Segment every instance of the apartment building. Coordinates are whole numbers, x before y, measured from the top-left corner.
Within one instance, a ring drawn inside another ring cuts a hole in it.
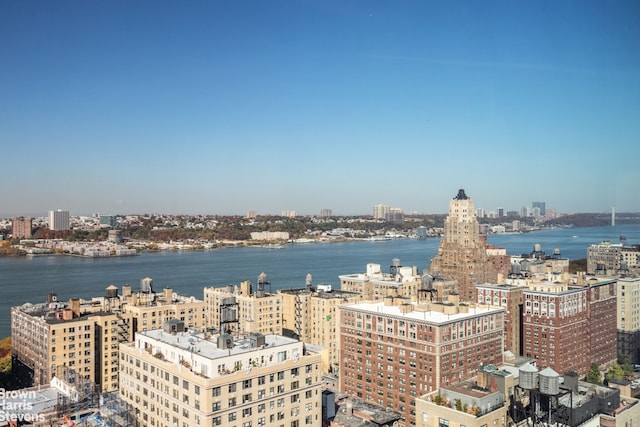
[[[512,352],[515,355],[521,355],[523,346],[522,337],[523,290],[528,289],[528,287],[520,285],[502,284],[476,284],[477,296],[477,303],[495,307],[501,307],[505,310],[504,331],[504,350]]]
[[[339,276],[341,290],[362,295],[362,301],[382,301],[387,295],[396,295],[408,298],[418,298],[422,290],[431,289],[438,289],[437,295],[441,298],[455,292],[456,283],[451,280],[436,280],[428,274],[419,275],[417,267],[411,267],[401,266],[399,259],[395,258],[391,263],[388,272],[383,272],[380,264],[371,263],[366,265],[366,271],[362,273],[347,274]]]
[[[112,308],[130,314],[133,319],[133,332],[161,328],[167,320],[175,318],[181,320],[187,328],[203,332],[206,328],[206,311],[205,302],[192,296],[183,296],[176,293],[171,287],[166,287],[160,292],[153,291],[153,280],[147,277],[141,280],[140,290],[134,293],[130,285],[122,286],[122,296],[117,296],[117,289],[114,285],[106,290],[111,293],[111,298],[107,298],[106,304]]]
[[[204,331],[205,317],[204,302],[193,297],[183,297],[166,288],[162,294],[156,294],[152,288],[152,279],[146,278],[141,281],[140,291],[133,293],[129,285],[123,286],[123,295],[118,295],[118,288],[112,285],[106,288],[105,295],[87,300],[73,298],[66,302],[60,301],[55,293],[50,293],[45,304],[27,304],[11,309],[12,350],[15,361],[27,371],[33,385],[47,385],[53,376],[60,377],[62,372],[72,370],[85,379],[96,383],[103,392],[116,391],[119,385],[118,368],[118,343],[131,341],[137,332],[163,326],[167,319],[178,318],[190,329]]]
[[[627,246],[620,243],[613,243],[609,241],[604,241],[599,244],[595,244],[588,247],[587,252],[587,273],[591,274],[606,275],[619,275],[638,274],[640,271],[640,245]]]
[[[515,354],[535,359],[540,367],[550,367],[561,374],[570,371],[586,374],[592,362],[603,367],[615,361],[617,288],[615,279],[606,279],[596,276],[587,276],[582,273],[571,275],[567,273],[553,273],[549,267],[546,274],[514,273],[502,280],[506,283],[477,285],[477,302],[495,307],[505,307],[505,347]]]
[[[121,386],[120,397],[138,409],[137,415],[139,426],[170,427],[211,426],[242,427],[271,425],[279,427],[321,426],[322,408],[320,361],[319,355],[306,352],[302,342],[278,335],[250,334],[244,337],[223,335],[209,341],[204,334],[196,334],[185,331],[181,321],[167,323],[164,329],[145,331],[137,334],[135,342],[120,345]]]
[[[373,211],[372,214],[374,219],[379,219],[384,220],[387,216],[391,208],[390,206],[386,205],[378,204],[373,207]]]
[[[69,230],[70,226],[69,211],[55,210],[51,210],[48,214],[48,223],[50,230],[54,231],[65,230]]]
[[[280,295],[268,292],[270,285],[267,281],[266,273],[260,273],[255,291],[250,281],[242,281],[240,286],[232,285],[221,287],[210,287],[204,289],[204,298],[206,314],[206,326],[217,331],[223,328],[229,328],[236,332],[241,331],[249,333],[254,332],[265,334],[282,334],[282,299]],[[233,318],[238,321],[225,323],[226,319],[221,316],[221,308],[225,305],[232,305],[237,311],[237,316]]]
[[[116,390],[118,386],[118,342],[132,338],[126,325],[130,323],[131,319],[118,313],[104,311],[99,307],[82,304],[79,299],[72,299],[67,303],[59,302],[55,294],[50,294],[47,303],[34,305],[28,304],[11,308],[12,348],[13,359],[16,364],[16,369],[25,368],[31,378],[31,385],[38,386],[48,384],[53,376],[62,376],[63,372],[72,370],[85,379],[98,384],[101,391],[106,392]]]
[[[618,278],[617,295],[617,353],[623,356],[628,356],[633,364],[640,364],[640,277],[624,277]]]
[[[411,303],[408,299],[389,296],[382,302],[366,302],[339,306],[339,329],[340,392],[375,405],[401,412],[403,419],[400,425],[415,425],[416,419],[415,399],[419,396],[474,376],[481,365],[502,363],[504,312],[502,308],[479,307],[474,305],[462,304],[452,295],[446,303]]]
[[[610,241],[604,241],[599,244],[593,244],[587,248],[587,274],[615,274],[620,268],[621,250],[622,252],[622,244],[614,244]]]
[[[615,360],[616,356],[614,336],[614,325],[616,301],[616,280],[599,280],[593,278],[588,280],[582,275],[572,276],[548,273],[542,277],[536,275],[528,284],[528,289],[523,291],[524,308],[523,319],[523,356],[535,358],[539,366],[550,367],[560,373],[574,371],[580,374],[586,374],[592,362],[603,365]]]
[[[12,237],[22,239],[30,239],[32,236],[32,217],[16,217],[12,219]]]
[[[338,362],[337,323],[338,306],[342,304],[351,304],[361,300],[361,294],[342,290],[335,290],[329,285],[312,286],[311,281],[312,279],[310,273],[307,277],[307,287],[301,288],[277,290],[282,302],[282,322],[284,334],[297,337],[302,341],[326,350],[326,361],[323,357],[322,373],[337,372],[339,364]]]

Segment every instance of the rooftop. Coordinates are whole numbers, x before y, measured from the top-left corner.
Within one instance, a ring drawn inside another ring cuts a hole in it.
[[[386,305],[382,302],[375,303],[369,302],[362,302],[364,303],[351,304],[343,306],[350,309],[377,314],[381,314],[434,323],[446,323],[471,317],[502,312],[503,308],[480,307],[471,305],[467,306],[460,306],[465,309],[455,313],[448,314],[440,311],[436,311],[436,307],[441,306],[452,306],[452,304],[441,304],[437,303],[427,304],[412,304],[412,311],[404,313],[401,306],[393,305]]]
[[[334,418],[335,422],[341,425],[353,427],[362,427],[375,426],[390,425],[395,421],[401,419],[401,414],[396,412],[375,406],[357,399],[348,399],[350,400],[341,402]]]
[[[232,348],[223,349],[218,347],[217,339],[218,335],[206,340],[204,334],[191,331],[172,333],[165,332],[162,328],[154,330],[139,332],[138,336],[147,337],[165,344],[188,351],[198,353],[199,355],[212,360],[225,357],[247,353],[257,350],[256,341],[251,339],[250,337],[234,338],[234,344]],[[259,348],[271,348],[293,344],[299,342],[297,339],[289,338],[279,335],[271,334],[264,336],[264,345]]]

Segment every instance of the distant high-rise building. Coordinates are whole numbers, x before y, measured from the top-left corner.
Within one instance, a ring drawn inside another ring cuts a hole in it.
[[[496,210],[496,216],[499,218],[501,218],[505,216],[505,212],[504,208],[500,207],[499,206]]]
[[[255,219],[257,216],[256,212],[251,210],[247,212],[246,217],[248,219]]]
[[[394,221],[404,221],[405,215],[402,209],[400,208],[390,208],[388,212],[385,216],[385,220],[393,222]]]
[[[540,214],[540,216],[545,216],[546,212],[546,208],[545,207],[546,203],[544,202],[532,202],[532,209],[539,208]]]
[[[69,230],[70,228],[69,215],[69,211],[55,210],[51,210],[48,215],[49,219],[48,222],[50,230],[55,231]]]
[[[281,215],[282,217],[291,218],[295,218],[296,216],[296,211],[294,210],[283,210],[281,211]]]
[[[479,225],[474,213],[474,203],[461,188],[456,197],[450,201],[449,212],[444,224],[444,235],[436,255],[431,261],[430,270],[431,275],[455,279],[458,285],[458,291],[462,301],[475,301],[475,284],[496,280],[496,273],[487,253],[486,236],[480,236]]]
[[[520,210],[520,217],[529,217],[530,215],[530,208],[525,206],[523,206]]]
[[[325,208],[320,210],[320,217],[323,218],[328,218],[333,216],[332,210],[330,209]]]
[[[100,215],[100,224],[101,226],[110,227],[115,227],[117,224],[117,217],[114,215]]]
[[[384,220],[389,212],[391,206],[385,205],[380,204],[373,207],[373,218],[376,219],[382,219]]]
[[[12,236],[15,238],[24,238],[28,239],[32,237],[32,218],[28,217],[19,217],[13,218],[12,225]]]
[[[476,214],[477,218],[483,218],[485,217],[485,213],[483,208],[477,208],[476,210]]]

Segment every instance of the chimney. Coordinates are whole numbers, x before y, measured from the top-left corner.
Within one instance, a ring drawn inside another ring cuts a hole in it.
[[[240,285],[241,294],[247,296],[251,295],[251,284],[249,280],[244,280],[246,281],[242,281]]]
[[[447,301],[452,304],[457,305],[459,304],[459,295],[457,294],[451,294],[447,295]]]
[[[79,298],[71,298],[69,302],[69,307],[72,313],[72,316],[76,318],[80,316],[80,302]]]
[[[404,303],[399,306],[401,314],[407,314],[412,312],[414,307],[413,304],[409,303]]]
[[[167,286],[164,290],[164,295],[165,303],[169,304],[170,303],[172,302],[173,298],[173,293],[172,288],[168,287]]]

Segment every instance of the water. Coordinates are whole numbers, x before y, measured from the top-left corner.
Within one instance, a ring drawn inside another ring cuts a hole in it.
[[[379,263],[387,272],[393,258],[399,258],[403,266],[417,266],[420,271],[428,267],[432,257],[436,254],[440,239],[433,238],[424,240],[397,240],[378,242],[345,242],[328,244],[305,244],[285,245],[282,249],[252,248],[228,248],[211,251],[199,251],[144,253],[135,257],[92,259],[64,256],[0,257],[0,338],[10,334],[10,308],[27,302],[36,303],[45,302],[48,293],[56,292],[61,300],[77,297],[86,299],[104,294],[105,288],[112,283],[119,287],[129,283],[137,290],[141,278],[153,277],[155,291],[169,286],[182,295],[203,298],[203,287],[208,286],[221,286],[247,280],[255,284],[260,273],[265,272],[274,292],[279,288],[304,287],[306,274],[312,273],[314,285],[328,283],[338,287],[338,275],[364,272],[368,263]],[[551,255],[554,248],[559,248],[563,257],[572,259],[585,258],[587,246],[607,240],[617,243],[621,234],[627,235],[627,244],[640,244],[640,225],[546,230],[522,234],[490,235],[487,242],[499,247],[506,247],[509,254],[531,253],[535,243],[540,243],[544,251]]]

